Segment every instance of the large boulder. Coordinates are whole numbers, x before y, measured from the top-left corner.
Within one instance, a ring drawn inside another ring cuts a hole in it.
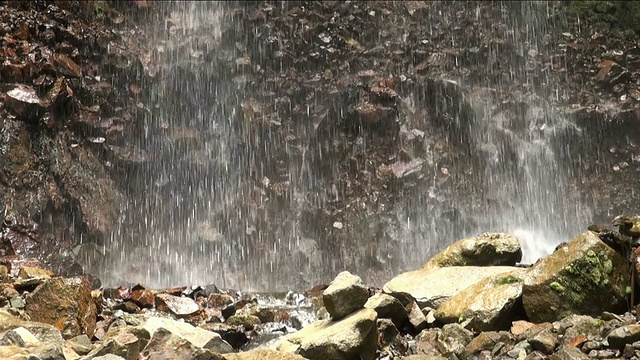
[[[199,348],[208,349],[218,353],[229,353],[234,352],[233,348],[228,343],[221,339],[219,334],[196,327],[187,323],[165,318],[150,317],[140,326],[148,331],[151,336],[157,331],[162,328],[179,337],[186,340],[190,343]]]
[[[522,259],[522,252],[521,245],[518,239],[511,235],[503,233],[484,233],[484,234],[459,240],[436,255],[425,264],[425,268],[457,266],[513,266]]]
[[[96,327],[97,310],[91,295],[89,283],[85,278],[78,277],[74,278],[54,278],[46,279],[30,294],[26,298],[27,303],[25,309],[31,320],[53,325],[61,331],[64,338],[68,339],[78,335],[85,334],[92,338]]]
[[[505,273],[518,269],[514,267],[502,266],[481,267],[473,266],[453,266],[455,267],[432,268],[425,268],[401,274],[386,283],[383,288],[384,292],[400,298],[404,297],[408,294],[414,298],[422,308],[426,307],[437,308],[450,297],[458,293],[481,280],[494,275]]]
[[[599,315],[604,311],[617,312],[626,310],[627,287],[630,283],[628,263],[624,258],[600,240],[596,233],[589,231],[578,236],[567,244],[533,266],[524,278],[523,295],[523,304],[529,320],[535,322],[555,321],[572,314]]]
[[[523,282],[524,268],[486,278],[451,297],[441,304],[435,314],[436,319],[443,323],[455,323],[460,321],[469,320],[472,328],[479,331],[500,330],[505,330],[510,328],[512,321],[523,315],[524,311],[521,304],[521,299]]]
[[[369,298],[369,293],[368,289],[361,279],[361,278],[346,271],[338,274],[329,286],[324,291],[322,296],[324,305],[328,312],[334,320],[338,320],[362,308]]]
[[[315,360],[327,359],[338,360],[371,360],[375,358],[377,342],[376,312],[372,309],[362,309],[339,321],[322,320],[308,326],[297,332],[283,338],[276,346],[276,350],[299,354],[308,359]]]

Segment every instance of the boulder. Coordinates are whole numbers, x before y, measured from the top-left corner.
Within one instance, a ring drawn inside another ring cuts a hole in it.
[[[459,240],[436,255],[425,264],[425,268],[457,266],[513,266],[522,259],[522,252],[521,245],[518,239],[511,235],[503,233],[484,233],[484,234]]]
[[[368,289],[361,279],[361,278],[346,271],[337,275],[330,285],[324,291],[322,296],[324,305],[328,312],[334,320],[338,320],[362,308],[369,298],[369,293]]]
[[[523,295],[523,304],[529,320],[535,322],[555,321],[572,314],[600,315],[603,311],[620,312],[626,309],[627,288],[630,283],[627,261],[620,255],[600,240],[596,233],[589,231],[578,236],[567,244],[533,266],[524,278]]]
[[[180,337],[175,335],[163,328],[159,328],[154,333],[151,339],[143,351],[140,358],[142,360],[154,360],[158,359],[169,360],[195,359],[204,360],[226,360],[223,356],[212,351],[195,346],[190,342]]]
[[[640,324],[631,324],[622,326],[611,331],[607,336],[607,340],[610,346],[614,348],[624,348],[625,345],[640,341]]]
[[[65,342],[65,347],[72,349],[76,353],[80,355],[85,355],[93,350],[93,345],[87,335],[81,335],[68,340]]]
[[[228,360],[305,360],[305,358],[297,354],[286,352],[282,352],[270,349],[256,349],[250,351],[232,354],[226,354],[225,357]]]
[[[396,338],[400,334],[393,322],[390,319],[382,318],[377,320],[378,342],[378,348],[382,349],[390,345]]]
[[[378,318],[382,318],[391,319],[397,328],[402,328],[407,323],[408,319],[407,311],[400,301],[392,296],[382,293],[370,297],[364,305],[365,308],[369,308],[375,310]]]
[[[312,324],[297,332],[283,338],[276,346],[276,350],[299,354],[308,359],[315,360],[325,359],[340,360],[371,360],[375,358],[377,343],[376,311],[369,309],[363,309],[340,320],[323,320]]]
[[[241,326],[248,330],[254,329],[257,325],[262,324],[260,320],[257,316],[244,314],[237,314],[233,315],[226,320],[227,324],[234,326]]]
[[[11,345],[9,346],[0,346],[0,359],[15,360],[26,360],[30,352],[28,349],[19,347],[17,346]]]
[[[401,274],[391,280],[384,285],[383,291],[395,297],[406,297],[407,294],[414,298],[422,308],[427,307],[437,308],[449,298],[481,280],[494,275],[510,272],[519,269],[514,267],[500,266],[483,267],[471,266],[453,266],[455,267],[432,268],[431,269],[425,268]]]
[[[61,331],[64,338],[70,338],[85,333],[91,338],[95,332],[97,312],[95,304],[91,296],[91,291],[87,280],[81,276],[73,278],[54,278],[46,279],[30,294],[26,298],[27,303],[25,311],[30,316],[31,320],[53,325]]]
[[[138,359],[142,351],[150,340],[150,334],[146,329],[127,325],[110,327],[104,337],[100,346],[90,354],[94,356],[102,356],[108,354],[112,354],[120,356],[128,360],[131,359]]]
[[[186,340],[198,348],[208,349],[218,353],[229,353],[234,352],[233,348],[227,343],[217,334],[213,332],[198,328],[186,323],[166,318],[150,317],[140,326],[153,335],[158,329],[162,328],[177,336]]]
[[[452,296],[440,305],[435,314],[436,319],[443,323],[455,323],[470,319],[470,327],[478,331],[501,330],[509,329],[512,322],[522,316],[524,311],[521,304],[521,299],[523,282],[522,278],[525,273],[524,268],[512,272],[499,274],[484,279],[457,294]]]
[[[539,332],[528,339],[529,344],[531,345],[533,349],[541,352],[548,355],[552,353],[555,349],[558,343],[556,335],[552,333],[552,331],[548,329]]]

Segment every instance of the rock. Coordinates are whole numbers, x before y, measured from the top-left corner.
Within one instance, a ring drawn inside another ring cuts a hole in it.
[[[552,353],[555,349],[557,344],[557,338],[548,328],[539,332],[528,339],[529,344],[531,345],[533,349],[541,352],[548,355]]]
[[[545,329],[550,329],[554,326],[550,323],[535,324],[524,320],[513,321],[510,331],[519,341],[524,340],[533,335]]]
[[[411,302],[407,307],[408,314],[408,318],[409,322],[413,329],[415,333],[418,333],[427,327],[429,323],[426,317],[416,302]]]
[[[211,350],[217,353],[228,353],[233,352],[233,348],[227,343],[221,339],[220,335],[213,332],[198,328],[186,323],[163,318],[150,317],[141,326],[151,334],[154,334],[159,328],[163,328],[176,335],[188,341],[195,346],[198,347]]]
[[[21,279],[34,279],[49,278],[55,275],[52,271],[40,268],[34,267],[24,266],[20,268],[18,275]]]
[[[443,356],[447,358],[454,356],[460,358],[464,352],[465,348],[473,338],[473,333],[458,324],[447,324],[441,329],[429,329],[421,332],[416,339],[416,350],[418,354],[423,354],[433,356]]]
[[[421,307],[427,307],[437,308],[447,299],[481,280],[491,276],[516,270],[518,268],[501,266],[489,267],[463,266],[454,266],[456,267],[433,268],[429,269],[425,268],[419,270],[403,273],[386,283],[383,288],[384,292],[395,297],[402,296],[406,294],[412,295]]]
[[[227,294],[217,293],[213,293],[208,296],[206,303],[208,307],[219,308],[232,304],[234,300],[233,297]]]
[[[45,109],[43,100],[38,96],[37,92],[33,87],[25,85],[16,85],[15,87],[7,92],[6,103],[14,113],[23,119],[31,122],[35,121],[44,114]]]
[[[0,359],[15,360],[26,360],[28,355],[30,354],[30,350],[16,346],[10,345],[12,346],[0,346]]]
[[[224,356],[228,360],[304,360],[305,358],[297,354],[286,352],[282,352],[274,350],[268,349],[257,349],[249,351],[232,354],[228,354]]]
[[[499,343],[511,345],[515,343],[515,337],[508,332],[504,331],[497,332],[491,331],[480,333],[477,337],[473,338],[465,347],[463,358],[469,359],[477,355],[484,350],[493,351]]]
[[[522,260],[522,252],[520,243],[518,239],[511,235],[503,233],[486,233],[481,235],[460,240],[451,245],[441,252],[436,255],[425,264],[425,268],[456,266],[513,266]]]
[[[378,348],[382,349],[390,344],[395,340],[396,336],[398,336],[399,332],[393,322],[389,319],[384,318],[380,318],[377,320],[378,342]]]
[[[30,356],[34,356],[36,359],[45,360],[65,360],[63,349],[60,344],[52,343],[44,343],[30,350]]]
[[[152,291],[143,287],[139,285],[135,285],[131,290],[126,298],[130,299],[134,302],[139,306],[145,308],[152,308],[156,303],[155,296]]]
[[[293,334],[285,336],[276,346],[276,350],[299,354],[306,358],[313,360],[317,359],[354,360],[360,359],[371,360],[375,358],[377,343],[376,312],[371,309],[363,309],[337,321],[323,320],[312,324]]]
[[[159,294],[155,296],[155,303],[158,310],[171,313],[179,317],[183,317],[191,315],[197,313],[200,309],[199,305],[192,299],[185,297],[180,297],[167,294]]]
[[[330,285],[324,290],[322,298],[325,307],[334,320],[338,320],[352,313],[357,310],[362,308],[369,298],[369,292],[361,278],[345,271],[337,275]]]
[[[112,354],[123,357],[125,359],[138,359],[142,351],[149,342],[149,333],[145,330],[141,329],[137,331],[130,332],[125,329],[124,331],[120,331],[113,335],[109,336],[109,332],[98,349],[94,350],[94,356],[100,356],[108,354]],[[135,336],[133,332],[140,333],[140,330],[143,331],[142,337]]]
[[[237,314],[228,318],[226,322],[230,325],[237,326],[241,326],[248,330],[251,330],[261,323],[260,319],[256,316],[252,315],[241,314]]]
[[[116,310],[121,310],[128,313],[136,313],[140,311],[140,309],[136,303],[132,301],[127,300],[114,306],[115,311]]]
[[[210,350],[197,347],[192,343],[180,337],[175,335],[163,328],[158,328],[154,333],[151,339],[143,351],[140,358],[142,360],[154,360],[158,359],[169,360],[193,359],[212,360],[224,360],[225,358]]]
[[[611,347],[616,348],[624,348],[625,344],[630,344],[640,340],[640,324],[631,324],[622,326],[611,331],[606,337],[608,342]]]
[[[128,360],[119,356],[111,354],[108,354],[100,356],[94,357],[93,356],[92,360]]]
[[[586,360],[591,359],[587,355],[583,354],[580,350],[575,347],[571,346],[563,345],[552,355],[547,358],[550,360]]]
[[[14,345],[22,347],[36,346],[40,342],[30,331],[23,327],[19,327],[5,333],[0,340],[0,346],[9,345]]]
[[[26,312],[32,320],[54,325],[62,331],[62,336],[68,339],[84,333],[91,337],[95,331],[96,321],[96,309],[87,280],[83,278],[55,278],[47,279],[27,296]]]
[[[224,323],[207,323],[200,325],[200,328],[219,334],[223,340],[230,344],[234,349],[240,349],[249,342],[249,339],[245,333],[242,328]]]
[[[584,315],[572,315],[559,321],[553,323],[553,329],[555,333],[562,336],[562,343],[571,345],[577,341],[584,342],[588,338],[602,337],[607,333],[604,329],[606,322],[600,319],[596,319],[592,317]]]
[[[93,346],[88,336],[83,334],[70,339],[66,341],[65,346],[71,349],[76,353],[80,355],[85,355],[93,350]]]
[[[530,269],[525,278],[523,289],[523,305],[530,321],[537,322],[554,321],[571,314],[598,315],[604,311],[619,312],[626,308],[626,289],[629,283],[629,274],[626,260],[600,240],[596,233],[589,231],[578,236],[566,245],[540,261]]]
[[[397,328],[401,328],[405,326],[408,320],[408,316],[405,307],[401,304],[399,300],[387,294],[379,293],[369,298],[364,305],[365,308],[369,308],[375,310],[378,318],[384,318],[391,319]]]
[[[470,327],[478,331],[505,330],[509,328],[513,320],[523,315],[524,311],[521,305],[521,300],[524,270],[520,269],[515,271],[492,276],[484,279],[451,297],[442,303],[435,313],[435,318],[442,323],[454,323],[470,319]]]
[[[67,56],[63,54],[53,54],[52,59],[54,65],[60,73],[66,76],[80,78],[82,77],[82,68],[71,59]]]

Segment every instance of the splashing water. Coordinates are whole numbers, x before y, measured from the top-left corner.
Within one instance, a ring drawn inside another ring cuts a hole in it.
[[[551,107],[548,94],[533,91],[505,100],[479,92],[512,93],[510,83],[533,83],[527,69],[536,56],[512,58],[510,68],[487,73],[499,79],[479,78],[459,86],[457,81],[445,81],[434,98],[419,87],[405,93],[401,113],[405,123],[425,123],[429,113],[451,123],[452,133],[426,132],[422,165],[432,175],[427,184],[401,193],[395,210],[375,223],[366,219],[351,234],[359,238],[355,249],[342,244],[327,246],[323,233],[343,231],[344,223],[331,219],[326,227],[309,209],[325,209],[328,204],[340,202],[347,196],[320,175],[310,153],[317,151],[308,143],[286,149],[291,154],[283,161],[276,156],[284,150],[276,148],[269,132],[262,133],[237,112],[260,114],[260,105],[251,103],[251,83],[238,71],[247,61],[233,56],[235,50],[243,51],[243,31],[221,3],[181,2],[163,5],[172,11],[153,44],[161,77],[143,117],[146,135],[138,145],[149,150],[153,159],[141,170],[131,172],[127,180],[149,190],[134,194],[120,226],[112,235],[111,242],[86,264],[109,285],[140,282],[153,287],[210,283],[247,290],[273,290],[307,286],[329,279],[344,267],[363,275],[369,263],[383,269],[372,276],[379,281],[397,272],[422,265],[433,254],[463,236],[489,231],[511,232],[523,242],[525,264],[549,253],[557,244],[575,234],[591,215],[576,199],[568,182],[572,170],[563,167],[560,148],[565,137],[577,135],[579,131]],[[542,37],[547,30],[548,5],[544,3],[500,5],[509,21],[501,40],[519,46],[515,54],[537,54],[543,50]],[[287,194],[285,204],[264,200],[266,190],[256,191],[255,178],[261,178],[262,188]],[[474,154],[456,162],[441,155],[442,148]],[[359,137],[353,151],[367,152],[369,140]],[[335,174],[338,164],[319,156]],[[286,177],[269,176],[285,167]],[[489,62],[501,52],[493,51],[483,61]],[[228,63],[235,63],[235,69],[228,70]]]

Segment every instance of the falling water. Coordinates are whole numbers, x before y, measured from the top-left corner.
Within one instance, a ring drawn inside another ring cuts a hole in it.
[[[367,219],[349,234],[357,237],[355,250],[344,244],[326,246],[322,232],[339,231],[344,225],[340,221],[322,225],[309,209],[322,209],[331,201],[341,201],[344,195],[337,189],[323,189],[330,183],[319,175],[309,143],[287,150],[289,155],[283,160],[275,156],[284,150],[273,147],[270,133],[258,133],[238,115],[239,110],[260,112],[250,100],[255,91],[240,70],[246,61],[232,54],[243,52],[243,33],[251,29],[238,29],[232,14],[222,3],[182,2],[164,5],[172,14],[157,31],[152,52],[161,78],[147,103],[141,105],[145,134],[138,145],[148,150],[152,160],[139,172],[132,171],[127,180],[145,190],[134,194],[111,241],[88,264],[109,285],[140,282],[155,287],[197,283],[256,290],[309,286],[347,268],[364,275],[364,257],[370,256],[385,276],[422,265],[429,256],[462,236],[487,231],[506,231],[517,235],[524,243],[525,262],[532,262],[577,232],[590,216],[575,198],[568,180],[572,172],[564,166],[559,149],[564,138],[580,132],[553,107],[552,95],[536,89],[527,69],[543,49],[549,9],[547,3],[496,4],[508,20],[501,40],[518,45],[510,69],[497,69],[487,77],[473,80],[445,79],[444,83],[459,95],[450,107],[450,96],[442,91],[432,98],[421,87],[406,91],[400,117],[424,122],[425,114],[436,108],[435,115],[457,124],[445,146],[465,148],[469,156],[461,163],[442,163],[436,153],[439,135],[425,139],[424,167],[434,174],[428,184],[402,192],[393,212],[378,219],[380,224],[367,223]],[[514,83],[532,83],[527,93],[513,93],[509,103],[485,93],[509,93]],[[257,186],[287,193],[286,202],[264,201],[264,190],[256,191]],[[363,136],[354,143],[366,153],[368,142]],[[492,61],[503,55],[497,50],[481,61]],[[335,174],[338,165],[327,159],[329,172]],[[274,176],[284,167],[286,177]]]

